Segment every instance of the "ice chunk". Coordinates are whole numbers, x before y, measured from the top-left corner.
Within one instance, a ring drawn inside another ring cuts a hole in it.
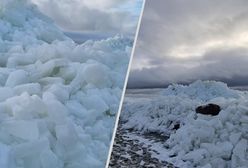
[[[88,65],[87,65],[83,71],[82,75],[83,75],[87,83],[92,84],[93,84],[98,87],[109,87],[111,82],[108,80],[110,80],[108,76],[107,67],[101,64],[97,63],[93,63]]]
[[[36,158],[40,158],[38,156],[44,151],[50,149],[50,147],[48,139],[44,138],[46,139],[41,139],[34,141],[24,143],[13,146],[13,147],[12,151],[16,159],[17,158],[22,159],[22,158],[36,156]]]
[[[211,164],[207,163],[209,164],[204,165],[202,168],[212,168]]]
[[[47,114],[47,110],[45,105],[39,97],[35,95],[31,96],[26,92],[25,92],[19,96],[17,96],[10,98],[6,101],[7,106],[12,110],[12,114],[15,119],[27,119],[38,118],[46,115]]]
[[[24,92],[26,92],[31,95],[36,94],[36,95],[40,95],[41,93],[41,88],[40,84],[36,83],[27,83],[29,84],[25,84],[19,85],[15,87],[14,87],[13,91],[14,89],[15,94],[19,95],[23,93]]]
[[[65,86],[58,84],[57,85],[53,85],[46,91],[53,93],[56,97],[56,98],[62,102],[64,102],[69,99],[69,88]]]
[[[66,81],[62,78],[58,77],[46,77],[39,80],[39,82],[43,85],[60,84],[64,84],[65,82]]]
[[[236,144],[239,140],[242,134],[243,133],[240,132],[236,133],[231,133],[231,134],[229,138],[233,145],[237,145]]]
[[[40,156],[40,157],[42,168],[62,168],[63,166],[63,164],[62,163],[52,151],[48,149],[48,150],[43,151]]]
[[[10,155],[10,149],[11,151],[10,147],[4,144],[0,143],[0,167],[3,168],[7,168],[9,167]]]
[[[201,146],[208,150],[212,155],[217,157],[221,157],[225,159],[226,159],[230,158],[233,147],[233,146],[230,142],[226,141],[227,142],[221,142],[216,144],[206,143],[201,144]]]
[[[16,137],[21,138],[25,140],[29,140],[29,141],[38,139],[39,137],[39,131],[37,123],[37,121],[21,121],[14,120],[10,121],[7,121],[1,124],[2,129],[7,133]]]
[[[26,83],[28,83],[28,81],[29,81],[27,72],[23,70],[17,70],[13,72],[9,75],[9,76],[6,82],[5,86],[10,87],[14,87],[14,86]]]
[[[70,114],[74,115],[78,118],[79,118],[83,119],[85,116],[90,115],[90,114],[84,106],[82,106],[82,104],[76,101],[67,101],[66,103],[66,107],[69,109],[70,113]]]
[[[234,148],[233,151],[233,155],[235,155],[239,157],[241,159],[245,160],[247,155],[247,148],[248,150],[247,144],[247,140],[245,139],[241,139]]]
[[[199,149],[195,150],[186,154],[184,157],[185,160],[191,160],[195,163],[200,163],[202,159],[206,157],[208,155],[209,155],[208,151],[205,149]]]
[[[227,161],[222,159],[222,158],[217,157],[215,158],[211,158],[210,161],[207,162],[210,162],[213,168],[224,168],[228,167],[227,164],[228,166],[228,162]]]
[[[100,114],[107,111],[109,109],[108,105],[103,101],[105,100],[100,99],[102,98],[96,95],[87,95],[87,97],[85,97],[81,98],[81,102],[86,108],[91,109],[95,109],[98,113],[99,114]]]
[[[56,126],[55,131],[56,129],[56,135],[57,139],[59,142],[59,143],[63,144],[63,145],[66,149],[73,148],[73,146],[77,145],[78,140],[79,141],[78,137],[76,133],[75,126],[71,123],[66,124],[68,125],[63,124],[65,125],[60,125]]]
[[[94,168],[100,167],[101,166],[101,162],[92,156],[88,155],[85,159],[85,163],[92,166]]]
[[[14,96],[14,93],[12,89],[8,87],[1,87],[0,90],[0,102],[5,100],[9,98]]]
[[[47,112],[49,119],[50,120],[56,123],[57,124],[64,124],[66,122],[66,118],[67,110],[64,105],[55,99],[48,99],[43,102],[46,104],[48,113]]]
[[[61,67],[60,71],[59,73],[62,78],[66,81],[68,82],[73,80],[77,74],[77,71],[82,69],[80,69],[80,64],[76,62],[75,63],[71,63],[69,66],[65,67]]]
[[[22,26],[25,21],[26,17],[26,16],[21,13],[23,12],[21,8],[17,9],[19,8],[16,8],[16,11],[12,10],[7,10],[5,13],[5,19],[9,21],[12,25],[17,26]],[[19,4],[21,4],[20,2]]]

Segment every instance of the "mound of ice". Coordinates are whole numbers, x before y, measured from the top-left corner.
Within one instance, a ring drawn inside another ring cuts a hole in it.
[[[168,95],[179,95],[184,97],[188,97],[192,99],[198,99],[201,101],[207,101],[211,99],[219,97],[230,98],[237,98],[239,97],[239,93],[237,91],[231,90],[228,87],[225,83],[213,81],[203,81],[199,80],[187,86],[183,85],[171,85],[161,94]]]
[[[106,160],[113,127],[123,85],[132,44],[132,41],[119,36],[96,42],[88,41],[81,45],[75,43],[67,37],[55,26],[51,20],[39,12],[35,6],[24,0],[0,0],[0,103],[0,168],[75,168],[90,167],[103,167]]]
[[[217,168],[221,167],[226,168],[246,167],[248,163],[248,97],[247,92],[242,92],[230,89],[223,83],[211,81],[198,81],[188,86],[176,85],[170,86],[163,91],[162,95],[155,100],[150,102],[127,102],[122,118],[126,122],[124,126],[127,128],[133,128],[140,131],[147,132],[157,132],[169,135],[171,135],[164,145],[168,147],[168,151],[171,156],[168,160],[179,166],[186,167],[202,167]],[[199,105],[206,104],[209,103],[214,103],[220,105],[221,110],[218,116],[209,116],[195,113],[195,108]],[[180,128],[177,130],[173,128],[176,123],[180,123]]]

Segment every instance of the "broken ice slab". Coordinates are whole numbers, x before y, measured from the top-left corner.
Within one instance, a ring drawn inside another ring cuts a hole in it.
[[[32,121],[16,120],[12,120],[8,121],[5,121],[0,125],[2,129],[3,131],[4,129],[4,133],[7,133],[13,136],[20,138],[24,140],[32,141],[38,139],[39,137],[39,132],[38,125],[37,121],[33,120]]]
[[[40,95],[41,93],[41,88],[40,84],[36,83],[27,83],[29,84],[25,84],[19,85],[15,87],[14,87],[13,91],[14,89],[15,94],[20,95],[25,92],[26,92],[30,95],[35,95],[33,94]]]
[[[0,143],[0,166],[1,168],[5,168],[9,167],[9,163],[8,163],[9,161],[10,147],[4,144]]]
[[[22,84],[27,83],[29,80],[27,72],[23,70],[17,70],[11,73],[10,74],[6,82],[5,86],[12,87]]]

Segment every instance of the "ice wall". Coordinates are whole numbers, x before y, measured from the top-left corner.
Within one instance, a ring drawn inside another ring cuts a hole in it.
[[[64,168],[103,167],[106,160],[113,127],[123,85],[132,44],[132,41],[119,36],[96,42],[88,41],[81,45],[75,44],[72,40],[67,37],[55,26],[51,20],[38,11],[36,7],[24,0],[0,0],[0,7],[0,127],[0,168]]]

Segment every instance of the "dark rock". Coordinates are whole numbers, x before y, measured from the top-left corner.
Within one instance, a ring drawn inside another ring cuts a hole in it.
[[[174,130],[178,130],[180,128],[180,124],[178,123],[176,123],[173,128]]]
[[[110,161],[109,168],[163,168],[178,168],[173,165],[165,161],[162,161],[152,155],[156,153],[159,154],[155,149],[152,149],[152,144],[147,144],[137,139],[133,139],[132,135],[143,137],[151,142],[153,142],[157,139],[161,143],[168,139],[169,138],[165,136],[155,132],[150,134],[145,135],[138,132],[131,132],[127,131],[122,128],[121,124],[117,129],[117,131]]]
[[[206,115],[214,115],[212,116],[218,115],[221,110],[220,106],[215,104],[209,103],[211,104],[203,105],[204,106],[199,106],[195,109],[196,113],[198,113]]]

